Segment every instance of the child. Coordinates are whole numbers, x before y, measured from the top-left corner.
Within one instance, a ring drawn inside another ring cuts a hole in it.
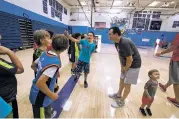
[[[1,41],[2,37],[0,33],[0,47],[1,45]]]
[[[98,43],[98,36],[95,36],[94,45],[95,43],[95,51],[93,52],[97,53]]]
[[[52,102],[58,98],[58,96],[55,92],[54,94],[54,87],[57,79],[58,69],[59,69],[61,64],[60,59],[60,53],[67,49],[68,45],[68,41],[66,37],[62,35],[57,35],[52,38],[52,49],[43,53],[40,58],[39,58],[32,64],[32,68],[35,68],[37,65],[38,63],[37,71],[37,75],[33,81],[33,82],[30,93],[30,101],[32,105],[33,109],[34,118],[51,118],[51,114],[52,114],[51,110],[51,106]]]
[[[34,52],[33,55],[33,62],[41,56],[43,52],[47,51],[45,50],[50,50],[50,48],[49,48],[51,44],[52,40],[51,42],[51,38],[53,37],[53,32],[44,30],[37,30],[34,32],[34,35],[35,45],[36,43],[38,47],[37,48]],[[59,88],[59,87],[56,83],[55,88],[55,92],[57,92]],[[36,70],[34,70],[35,75],[36,77]]]
[[[75,80],[79,79],[80,75],[80,74],[82,71],[83,69],[84,71],[85,80],[84,83],[84,87],[86,88],[88,87],[87,78],[88,73],[89,75],[90,67],[90,61],[91,55],[95,48],[95,44],[93,42],[94,37],[94,33],[93,32],[89,32],[88,35],[88,39],[86,39],[78,40],[70,36],[69,35],[67,31],[64,32],[64,33],[66,37],[74,42],[79,43],[82,45],[81,52],[80,50],[80,54],[76,68],[74,69],[75,75],[76,75]]]
[[[50,37],[51,40],[54,34],[52,31],[46,30],[44,31],[47,31],[49,33]],[[34,52],[38,47],[38,46],[35,41],[33,48],[34,48]],[[50,47],[47,47],[47,51],[48,49]]]
[[[73,70],[75,69],[77,61],[78,61],[79,53],[80,48],[79,47],[79,43],[73,42],[71,42],[71,58],[72,66],[71,73],[73,74],[74,73]],[[81,39],[81,34],[79,33],[74,33],[76,34],[72,34],[72,37],[80,41]]]
[[[144,107],[147,106],[146,109],[147,112],[149,116],[152,116],[152,113],[150,108],[154,100],[154,98],[158,85],[158,81],[157,81],[160,77],[159,71],[155,69],[151,70],[148,72],[148,75],[150,79],[145,85],[144,90],[145,88],[142,99],[142,104],[140,108],[140,113],[141,111],[142,115],[146,116],[146,111],[145,113]]]
[[[45,30],[36,30],[34,33],[34,37],[35,43],[37,46],[35,47],[37,47],[34,52],[33,55],[33,62],[41,56],[43,52],[47,50],[47,48],[51,43],[51,37],[49,32]],[[36,71],[35,74],[36,76]]]
[[[19,118],[18,113],[18,107],[16,98],[17,92],[17,80],[15,74],[19,74],[24,72],[23,66],[22,65],[20,61],[16,55],[9,49],[2,46],[0,46],[0,54],[4,54],[8,55],[11,60],[12,63],[9,62],[1,58],[0,59],[0,97],[4,100],[11,106],[12,106],[12,112],[7,116],[10,118]]]

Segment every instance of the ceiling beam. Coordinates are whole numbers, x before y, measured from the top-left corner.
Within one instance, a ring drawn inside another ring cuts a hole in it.
[[[113,0],[111,5],[110,9],[112,9],[114,2],[114,0]]]
[[[94,0],[92,0],[92,5],[94,9],[94,12],[96,12],[96,6]]]
[[[82,5],[81,4],[80,0],[77,0],[79,5],[80,5],[81,8],[89,24],[90,26],[91,24],[84,10]]]
[[[64,0],[62,1],[67,4],[68,6],[72,6],[74,5],[70,4]],[[60,4],[60,1],[59,2]]]
[[[146,5],[145,5],[141,11],[145,10],[146,8],[147,7],[153,2],[156,0],[152,0]]]
[[[145,10],[151,10],[164,11],[174,11],[179,10],[179,8],[174,10],[173,8],[156,8],[146,7]],[[143,7],[137,8],[135,9],[135,7],[113,7],[113,9],[117,9],[130,10],[134,10],[132,9],[138,10],[142,10],[145,8],[141,8]],[[101,8],[110,9],[110,6],[106,7],[95,7],[97,8]],[[80,8],[78,7],[80,6],[73,8],[75,9]],[[88,8],[86,7],[82,6],[84,7],[82,8]]]
[[[167,14],[162,13],[159,15],[168,16],[173,16],[177,14],[178,13],[179,13],[179,12],[176,12],[177,13],[173,13]],[[118,13],[105,12],[97,12],[100,14],[116,14]],[[71,12],[74,13],[84,13],[82,12]],[[149,15],[154,15],[152,13]],[[129,13],[124,13],[127,14],[131,14]],[[91,12],[86,12],[89,13]]]

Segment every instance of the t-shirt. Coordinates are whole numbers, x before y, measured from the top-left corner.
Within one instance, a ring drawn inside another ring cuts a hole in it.
[[[79,57],[79,53],[80,49],[79,48],[79,44],[77,43],[75,43],[75,56],[78,57]]]
[[[85,40],[80,40],[80,45],[81,43],[82,48],[80,52],[79,60],[84,62],[89,63],[90,61],[91,55],[95,48],[95,44],[93,43],[89,43],[88,40],[84,39]]]
[[[126,57],[131,56],[132,56],[133,60],[133,61],[130,68],[140,68],[141,66],[141,58],[139,53],[136,47],[132,41],[128,39],[124,38],[121,37],[120,41],[119,43],[115,43],[115,46],[118,52],[119,56],[120,56],[122,61],[121,61],[123,66],[126,66]]]
[[[172,42],[173,47],[174,46],[177,46],[177,49],[173,51],[173,52],[172,56],[171,61],[179,61],[179,33],[178,33],[175,38]]]
[[[53,67],[48,68],[42,73],[45,75],[51,78],[53,78],[53,77],[55,74],[57,70],[57,67],[55,66]],[[38,67],[42,67],[40,66],[41,64],[39,62],[40,58],[37,59],[33,62],[39,65],[38,66]],[[48,53],[53,55],[56,56],[57,56],[54,52],[50,51],[48,51]],[[37,70],[38,70],[38,69],[37,68]]]
[[[34,62],[38,62],[38,66],[37,70],[38,68],[37,74],[34,80],[33,81],[31,89],[29,98],[32,105],[38,106],[41,107],[46,107],[50,105],[53,101],[52,99],[45,94],[38,88],[36,84],[39,79],[39,78],[42,74],[46,74],[44,75],[48,76],[48,81],[46,83],[50,91],[54,92],[54,87],[56,83],[57,78],[57,74],[59,67],[60,69],[61,64],[59,59],[55,53],[48,51],[49,52],[44,52],[38,61],[38,59]],[[56,66],[56,71],[55,69]],[[55,70],[55,74],[54,72]]]
[[[33,56],[33,62],[41,56],[44,51],[45,50],[42,50],[38,48],[34,51]]]
[[[17,67],[13,64],[9,62],[5,61],[5,60],[0,58],[0,95],[5,101],[9,103],[10,102],[14,100],[15,98],[16,100],[17,90],[17,81],[15,75],[17,71]]]
[[[145,85],[144,89],[147,89],[150,96],[153,97],[155,96],[158,85],[158,81],[151,80],[147,81],[147,83]],[[143,96],[147,97],[147,96],[144,92]]]

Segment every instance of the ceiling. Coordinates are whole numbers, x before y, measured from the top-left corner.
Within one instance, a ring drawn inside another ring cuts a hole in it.
[[[169,11],[175,13],[179,12],[179,0],[62,0],[66,3],[72,8],[72,12],[75,9],[81,8],[80,5],[80,4],[81,4],[85,12],[86,11],[90,11],[91,9],[91,4],[93,4],[93,6],[94,12],[105,13],[118,13],[128,11],[146,10],[164,11]],[[80,3],[79,5],[79,1]]]

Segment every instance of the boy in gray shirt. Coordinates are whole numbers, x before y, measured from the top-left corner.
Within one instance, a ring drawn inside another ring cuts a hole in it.
[[[140,108],[140,113],[141,111],[142,115],[146,116],[146,111],[145,113],[144,107],[147,106],[146,109],[147,112],[149,116],[152,116],[152,112],[151,112],[150,108],[154,100],[155,95],[158,85],[158,81],[156,80],[160,78],[160,76],[159,71],[155,69],[152,69],[154,70],[150,70],[148,73],[148,77],[149,75],[150,81],[149,79],[145,85],[144,90],[144,91],[142,99],[142,104]]]

